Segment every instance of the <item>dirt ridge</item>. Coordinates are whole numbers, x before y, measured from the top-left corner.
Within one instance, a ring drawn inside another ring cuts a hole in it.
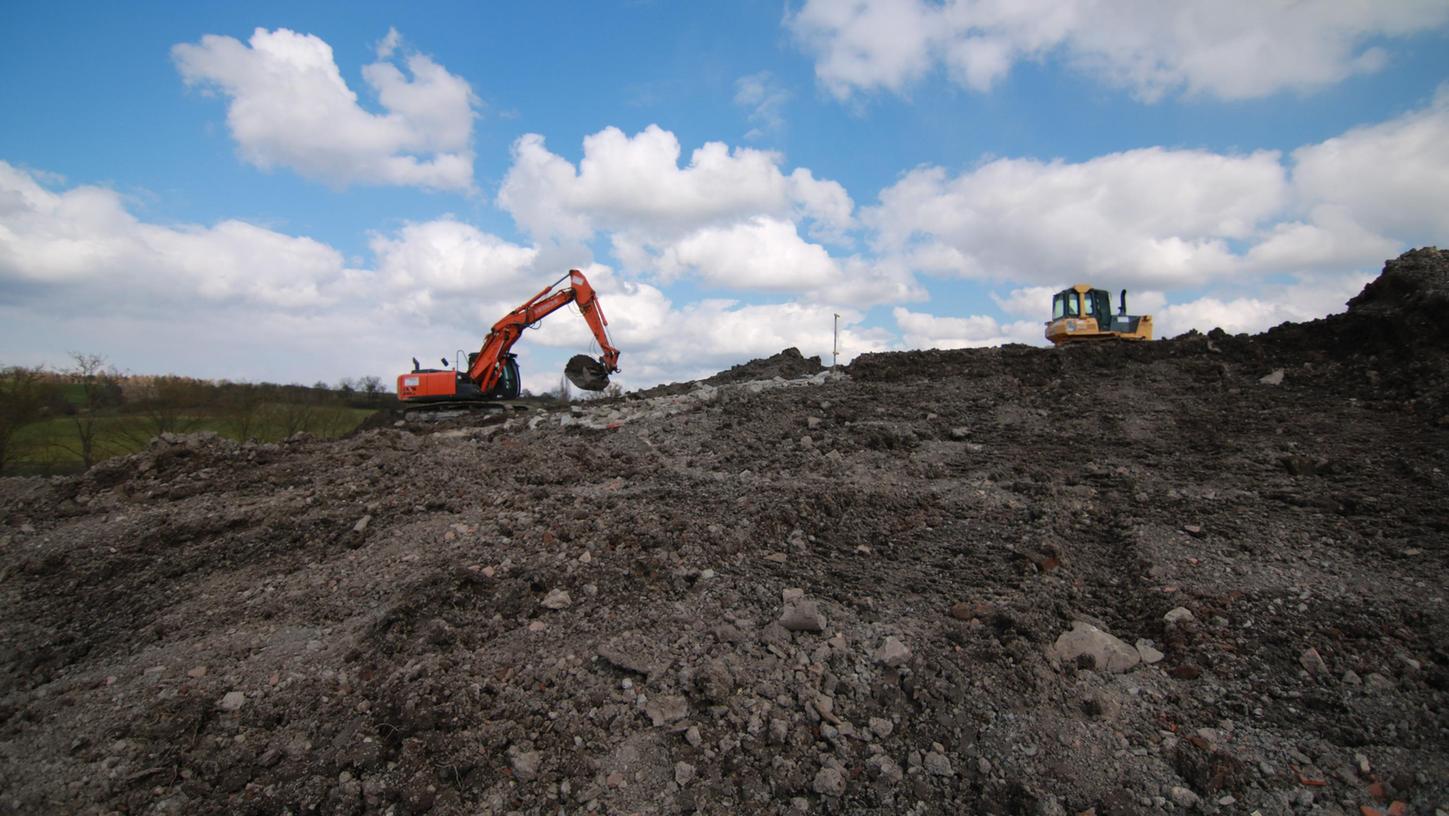
[[[75,478],[0,478],[0,782],[0,813],[1011,813],[1356,813],[1402,800],[1411,814],[1449,807],[1449,515],[1449,347],[1442,321],[1449,253],[1429,248],[1393,260],[1343,314],[1250,336],[1212,332],[1135,346],[926,351],[860,355],[840,376],[793,388],[744,389],[603,429],[548,413],[488,425],[370,428],[343,440],[240,445],[214,436],[171,436]],[[718,374],[713,384],[819,373],[821,365],[792,350]]]

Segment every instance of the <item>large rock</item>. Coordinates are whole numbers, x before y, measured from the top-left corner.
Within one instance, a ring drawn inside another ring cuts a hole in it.
[[[881,647],[874,654],[874,659],[887,666],[894,667],[900,666],[908,662],[912,655],[911,651],[904,643],[894,636],[888,636]]]
[[[535,751],[516,753],[511,760],[511,766],[514,776],[521,781],[528,781],[534,779],[538,774],[538,770],[541,763],[541,755]]]
[[[684,719],[688,714],[688,701],[681,695],[660,695],[649,700],[645,706],[645,712],[650,718],[654,726],[661,726]]]
[[[825,627],[825,618],[814,601],[808,600],[799,600],[798,602],[786,606],[779,622],[786,630],[793,631],[822,632]]]
[[[844,793],[846,788],[846,780],[838,769],[827,767],[817,772],[813,780],[812,789],[820,795],[838,797]]]
[[[1064,662],[1080,663],[1083,656],[1089,657],[1092,663],[1091,668],[1101,671],[1116,673],[1126,672],[1136,666],[1141,660],[1138,650],[1098,627],[1082,621],[1075,621],[1071,630],[1060,635],[1053,647],[1056,656]]]

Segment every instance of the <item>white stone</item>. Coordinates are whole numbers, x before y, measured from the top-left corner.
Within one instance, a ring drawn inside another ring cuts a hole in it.
[[[1184,607],[1177,607],[1164,614],[1163,618],[1164,622],[1172,625],[1195,620],[1195,615],[1189,610]]]
[[[1071,630],[1060,635],[1053,647],[1057,657],[1065,662],[1075,662],[1081,655],[1090,655],[1095,670],[1121,674],[1136,666],[1142,660],[1137,650],[1109,633],[1083,621],[1075,621]]]

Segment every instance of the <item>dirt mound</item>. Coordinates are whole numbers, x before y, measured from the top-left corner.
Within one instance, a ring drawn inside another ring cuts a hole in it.
[[[1383,286],[1349,313],[1252,337],[1211,333],[1134,346],[863,354],[843,378],[790,387],[726,389],[621,423],[583,423],[578,405],[474,427],[376,428],[342,440],[238,445],[212,436],[170,437],[74,479],[0,479],[0,793],[0,813],[1011,813],[1344,813],[1401,799],[1414,814],[1449,803],[1449,545],[1449,431],[1435,422],[1449,355],[1440,335],[1410,328],[1433,286]],[[799,373],[800,354],[784,352],[739,380]],[[1418,255],[1403,274],[1431,282]]]
[[[753,359],[701,380],[665,384],[629,393],[629,397],[646,399],[686,393],[695,389],[701,384],[717,386],[777,378],[794,379],[815,375],[824,370],[820,357],[805,358],[797,348],[791,347],[769,357]]]
[[[707,378],[703,382],[710,385],[719,385],[756,380],[764,380],[778,377],[789,379],[813,375],[825,369],[819,357],[804,358],[798,348],[790,347],[770,357],[752,360],[738,365]]]
[[[1411,251],[1387,263],[1380,276],[1368,284],[1362,292],[1348,302],[1349,312],[1357,314],[1391,314],[1404,311],[1437,310],[1441,313],[1449,301],[1449,251],[1431,247]]]

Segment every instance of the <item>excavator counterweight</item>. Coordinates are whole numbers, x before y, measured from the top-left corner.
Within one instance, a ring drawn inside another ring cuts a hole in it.
[[[607,387],[610,374],[618,372],[619,350],[613,346],[607,332],[607,321],[599,304],[597,294],[581,271],[574,269],[494,323],[479,352],[468,355],[468,369],[421,369],[414,359],[414,371],[398,376],[398,396],[404,402],[449,402],[512,399],[519,395],[521,387],[516,357],[510,350],[525,330],[566,305],[576,304],[603,352],[598,360],[578,354],[568,362],[564,373],[572,383],[583,390],[600,391]],[[565,281],[569,281],[566,287],[558,288]]]

